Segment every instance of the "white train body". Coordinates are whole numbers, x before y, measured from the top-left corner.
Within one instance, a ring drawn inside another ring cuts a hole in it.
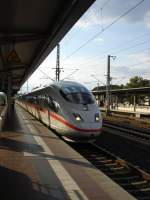
[[[78,83],[66,81],[61,82],[57,82],[52,84],[48,87],[34,91],[26,95],[20,96],[18,103],[22,106],[37,118],[50,127],[58,132],[61,136],[67,140],[72,141],[78,141],[78,142],[95,140],[101,132],[102,124],[102,120],[100,111],[96,103],[93,95],[82,85]]]

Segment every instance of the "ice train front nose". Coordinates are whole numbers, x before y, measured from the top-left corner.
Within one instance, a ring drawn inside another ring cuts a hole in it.
[[[92,113],[85,113],[87,114],[80,112],[76,113],[74,112],[70,117],[70,121],[68,124],[67,130],[66,128],[65,131],[65,137],[70,138],[70,140],[80,140],[78,141],[87,140],[96,140],[96,139],[100,134],[101,133],[102,121],[100,113],[96,112]]]
[[[64,106],[63,115],[67,122],[65,122],[64,129],[63,131],[65,132],[63,136],[75,138],[84,139],[91,137],[96,137],[100,134],[102,125],[101,115],[95,101],[95,99],[91,92],[86,88],[83,85],[71,82],[68,83],[64,84],[63,84],[60,90],[60,94],[64,100],[64,104],[63,103],[62,107]]]

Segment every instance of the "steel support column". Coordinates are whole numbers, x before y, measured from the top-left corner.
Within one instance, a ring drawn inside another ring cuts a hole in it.
[[[136,96],[134,94],[134,112],[136,112]]]
[[[12,87],[12,79],[10,74],[8,77],[8,86],[7,95],[8,109],[8,116],[10,119],[11,115],[12,107],[11,103],[11,99]]]
[[[115,103],[115,109],[119,110],[118,109],[118,96],[116,96]]]

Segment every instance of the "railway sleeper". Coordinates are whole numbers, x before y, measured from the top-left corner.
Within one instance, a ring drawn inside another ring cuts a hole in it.
[[[90,155],[91,158],[96,159],[97,159],[100,155],[93,154],[95,155]],[[87,154],[85,153],[85,155],[89,155]],[[104,158],[103,155],[102,157]],[[90,154],[90,153],[89,152],[89,154]],[[106,158],[105,157],[105,159],[106,159]]]
[[[102,161],[108,159],[105,157],[99,157],[99,155],[96,156],[92,157],[94,156],[90,156],[89,159],[93,160]]]
[[[141,191],[140,190],[140,189],[130,184],[126,185],[123,186],[125,187],[122,187],[130,193],[134,194],[135,196],[140,195],[138,196],[142,195],[141,196],[143,195],[143,197],[145,193]]]
[[[97,160],[100,161],[106,160],[106,157],[102,156],[103,157],[98,157]]]
[[[150,187],[144,187],[146,188],[141,188],[140,191],[145,192],[150,192]]]
[[[113,163],[113,160],[111,159],[108,159],[104,160],[100,161],[100,162],[105,164],[106,163]]]
[[[127,190],[128,190],[128,189],[131,185],[131,183],[127,182],[121,182],[123,183],[117,182],[119,185]],[[133,185],[133,187],[134,187],[134,186]]]
[[[120,176],[113,179],[113,180],[117,181],[122,180],[126,180],[131,181],[137,179],[139,179],[139,176],[135,176],[137,175],[133,176],[135,175],[131,176],[126,176],[124,177]]]
[[[107,168],[102,164],[100,163],[91,163],[96,167],[102,169],[109,169]]]
[[[135,186],[142,185],[143,184],[147,184],[149,182],[145,180],[139,180],[141,181],[132,182],[131,184]]]
[[[148,194],[146,194],[138,190],[128,190],[128,192],[132,194],[134,196],[139,200],[149,200],[150,199],[150,195]]]
[[[111,171],[108,169],[100,169],[104,174],[105,172],[105,175],[110,177],[109,174],[111,174]]]
[[[122,184],[127,184],[125,185],[130,184],[132,185],[132,180],[125,179],[121,179],[119,180],[115,180],[117,183]],[[139,179],[136,180],[139,181]],[[137,187],[134,185],[133,185],[133,186]],[[114,179],[113,178],[113,180],[114,180]]]
[[[115,171],[118,170],[124,170],[126,168],[123,166],[119,166],[115,167],[111,167],[111,170]]]
[[[105,169],[105,168],[109,168],[108,167],[101,163],[97,162],[93,163],[91,163],[95,166],[98,166]]]
[[[90,162],[94,163],[98,162],[98,160],[94,158],[87,158]]]
[[[141,197],[137,199],[139,200],[149,200],[150,199],[149,195],[148,197]]]
[[[123,187],[127,187],[131,186],[135,187],[135,188],[140,190],[142,192],[149,192],[150,190],[149,186],[145,184],[144,186],[143,184],[136,186],[138,185],[133,185],[132,182],[128,181],[123,182],[125,181],[116,181],[117,183]]]
[[[129,172],[127,170],[123,170],[119,171],[121,170],[115,171],[110,169],[111,171],[112,172],[108,175],[112,177],[111,178],[121,177],[125,177],[128,176]]]
[[[106,167],[108,166],[105,166],[105,163],[104,165],[105,161],[103,162],[100,161],[95,159],[94,160],[89,158],[86,159],[88,160],[95,166],[99,166]],[[106,162],[107,162],[108,161],[106,161]]]
[[[95,166],[101,169],[102,170],[104,169],[105,170],[105,169],[109,169],[109,171],[113,172],[114,170],[111,169],[112,166],[114,166],[114,165],[106,165],[102,163],[99,163],[100,162],[94,164],[94,166]],[[115,165],[115,166],[117,166]],[[115,173],[116,173],[116,172]]]
[[[110,167],[113,166],[111,167],[116,166],[117,168],[118,164],[118,163],[114,162],[116,163],[107,163],[103,165]]]

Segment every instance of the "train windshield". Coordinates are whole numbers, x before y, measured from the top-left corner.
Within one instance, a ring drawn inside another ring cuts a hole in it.
[[[62,87],[60,91],[61,94],[67,101],[78,104],[92,104],[96,101],[94,101],[94,97],[92,95],[85,87],[72,85],[71,87],[70,85],[68,86]]]

